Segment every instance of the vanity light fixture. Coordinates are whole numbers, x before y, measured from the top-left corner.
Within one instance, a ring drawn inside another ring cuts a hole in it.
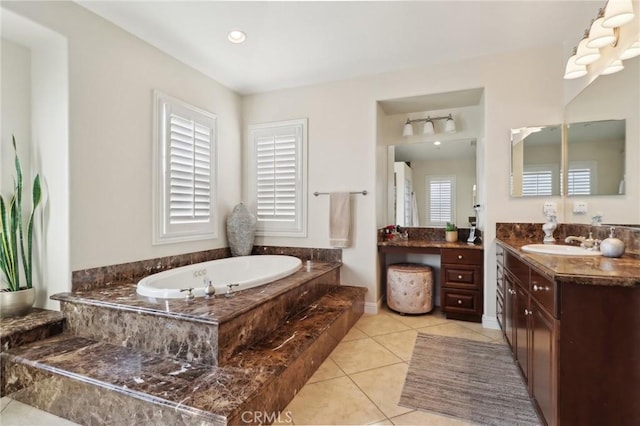
[[[434,120],[446,120],[444,128],[444,132],[449,133],[455,133],[456,129],[455,122],[451,113],[447,116],[437,117],[431,117],[416,119],[407,119],[404,125],[402,135],[406,137],[414,135],[412,123],[421,122],[425,122],[423,130],[423,135],[431,135],[435,134]]]
[[[573,55],[568,59],[565,71],[564,79],[573,79],[582,77],[588,74],[586,66],[600,59],[601,55],[599,49],[617,46],[621,27],[634,19],[633,5],[631,0],[607,0],[604,9],[599,9],[598,15],[584,35]],[[605,75],[615,73],[625,68],[621,61],[640,55],[640,39],[621,53],[612,62],[601,74]]]
[[[239,44],[244,42],[246,39],[246,35],[243,31],[235,29],[231,31],[230,31],[227,37],[230,42],[235,44]]]

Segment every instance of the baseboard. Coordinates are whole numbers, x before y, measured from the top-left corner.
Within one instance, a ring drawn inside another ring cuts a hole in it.
[[[500,326],[498,322],[496,317],[492,317],[484,315],[483,314],[482,321],[482,326],[485,328],[500,330]]]
[[[376,302],[365,302],[364,311],[364,313],[369,314],[376,314],[380,311],[382,304],[382,298],[381,298]]]

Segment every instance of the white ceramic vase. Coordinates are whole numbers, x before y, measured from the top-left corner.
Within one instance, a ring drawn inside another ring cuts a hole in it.
[[[27,314],[35,302],[35,288],[22,288],[17,291],[6,291],[3,289],[0,293],[0,317],[5,318],[23,316]]]
[[[227,219],[227,237],[232,256],[243,256],[250,255],[253,247],[257,220],[255,216],[247,208],[242,202],[235,206],[232,212]]]

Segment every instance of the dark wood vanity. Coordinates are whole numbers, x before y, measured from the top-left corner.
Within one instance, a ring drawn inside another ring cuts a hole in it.
[[[444,241],[424,240],[411,240],[407,241],[399,241],[379,242],[378,247],[380,270],[380,277],[382,284],[382,291],[386,291],[386,254],[407,254],[411,253],[440,255],[440,299],[441,309],[447,318],[468,321],[481,322],[483,311],[483,265],[484,251],[481,245],[466,244],[461,242],[449,243]]]
[[[498,241],[496,249],[497,267],[496,305],[498,320],[535,405],[544,422],[549,425],[640,425],[640,260],[631,256],[619,259],[551,256],[526,254],[519,249],[526,241]]]

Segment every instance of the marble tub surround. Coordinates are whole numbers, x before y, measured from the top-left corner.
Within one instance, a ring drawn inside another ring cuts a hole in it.
[[[3,354],[3,365],[9,366],[2,372],[10,377],[6,391],[10,397],[82,424],[161,424],[192,425],[242,424],[254,418],[242,414],[247,411],[276,412],[283,409],[336,345],[363,313],[365,288],[331,285],[327,292],[314,303],[293,314],[275,331],[263,339],[243,348],[224,367],[186,362],[180,359],[158,356],[134,349],[67,334],[18,348]],[[91,404],[99,398],[100,404]]]
[[[605,286],[618,286],[635,287],[640,286],[640,258],[632,255],[626,254],[619,258],[609,258],[602,256],[582,257],[547,255],[523,252],[521,246],[532,243],[531,239],[514,238],[504,239],[498,238],[497,243],[508,251],[526,262],[544,276],[553,281]]]
[[[36,308],[32,308],[30,312],[25,316],[12,318],[4,318],[0,319],[0,346],[2,351],[28,343],[44,339],[63,332],[65,324],[65,317],[61,312]]]
[[[229,247],[198,252],[164,257],[120,264],[80,270],[72,272],[72,291],[83,291],[121,283],[136,282],[151,274],[182,266],[230,257],[231,253]],[[330,249],[266,246],[254,246],[252,251],[253,255],[268,254],[288,255],[300,258],[303,262],[307,260],[326,262],[342,262],[342,249]]]
[[[542,223],[496,223],[496,238],[503,240],[525,240],[529,243],[542,243],[544,236],[542,229]],[[582,236],[587,237],[591,231],[594,239],[604,240],[609,237],[610,229],[611,225],[600,225],[578,224],[560,223],[554,232],[554,236],[557,244],[564,244],[564,239],[569,236]],[[640,228],[634,227],[612,225],[615,227],[615,235],[625,243],[626,253],[631,256],[640,257]]]
[[[400,227],[408,232],[408,241],[428,241],[433,242],[440,241],[445,242],[445,228],[437,227]],[[458,228],[458,243],[466,243],[470,232],[470,228]],[[396,238],[390,240],[385,237],[384,228],[380,228],[377,233],[378,239],[378,243],[384,242],[403,241]],[[482,244],[482,232],[476,228],[476,244]]]
[[[268,284],[237,292],[230,299],[221,294],[209,299],[199,297],[191,300],[181,299],[153,299],[137,295],[135,283],[127,283],[91,290],[58,294],[51,297],[60,301],[62,311],[68,319],[70,333],[119,345],[136,348],[161,355],[214,365],[227,358],[238,348],[273,331],[289,313],[294,313],[326,292],[330,285],[339,284],[339,263],[314,262],[310,272],[304,267],[292,275]]]

